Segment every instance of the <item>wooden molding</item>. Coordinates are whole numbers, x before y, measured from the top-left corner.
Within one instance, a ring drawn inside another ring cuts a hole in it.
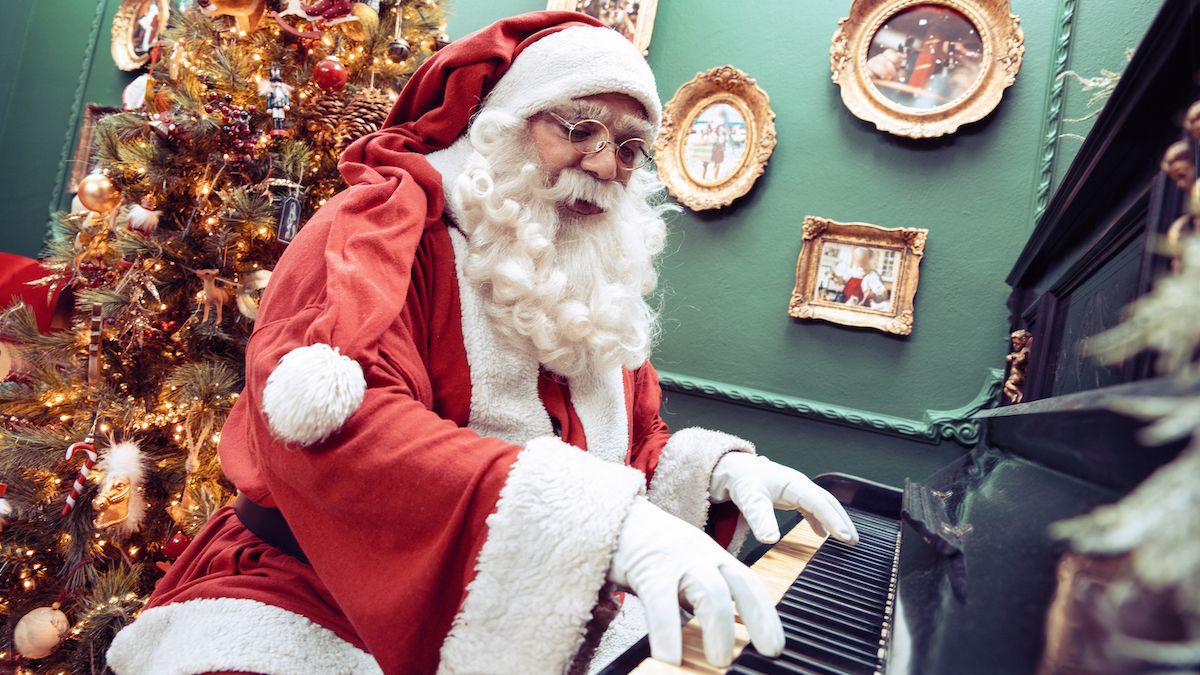
[[[666,390],[701,396],[721,401],[850,427],[862,431],[901,437],[923,443],[938,444],[947,439],[969,449],[980,441],[981,424],[972,417],[981,411],[996,406],[1003,376],[1002,369],[988,369],[979,394],[960,408],[945,410],[926,410],[921,419],[911,419],[798,397],[692,376],[659,370],[660,385]]]

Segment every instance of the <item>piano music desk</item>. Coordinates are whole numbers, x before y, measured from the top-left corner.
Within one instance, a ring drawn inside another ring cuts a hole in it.
[[[756,562],[750,567],[756,576],[762,581],[773,605],[779,602],[784,594],[826,539],[816,534],[807,520],[801,520]],[[697,620],[692,618],[683,629],[683,657],[681,666],[673,666],[648,657],[631,672],[641,675],[692,673],[712,674],[725,673],[724,669],[714,668],[705,660],[701,630]],[[737,615],[734,654],[735,659],[749,641],[748,633]]]

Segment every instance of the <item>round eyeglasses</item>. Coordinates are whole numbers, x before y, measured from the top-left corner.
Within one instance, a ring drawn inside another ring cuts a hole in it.
[[[646,141],[640,138],[631,138],[618,143],[613,140],[613,136],[607,126],[598,120],[588,119],[571,122],[552,112],[547,113],[564,126],[567,131],[569,141],[578,152],[585,155],[595,154],[602,151],[610,144],[614,146],[618,163],[623,169],[634,170],[644,167],[651,161],[652,155]]]

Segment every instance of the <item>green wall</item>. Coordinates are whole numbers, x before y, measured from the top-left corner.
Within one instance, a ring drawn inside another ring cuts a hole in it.
[[[1057,138],[1061,118],[1083,114],[1087,97],[1069,82],[1054,86],[1055,74],[1071,67],[1089,75],[1103,68],[1119,70],[1160,3],[1147,0],[1012,0],[1026,34],[1025,62],[1016,82],[992,116],[941,140],[917,142],[881,134],[846,111],[828,73],[829,39],[851,0],[762,0],[734,4],[712,0],[660,0],[649,59],[664,100],[699,71],[729,63],[749,73],[772,98],[779,143],[766,172],[751,193],[721,211],[676,216],[662,277],[667,293],[663,339],[654,362],[683,384],[702,377],[716,397],[672,392],[664,409],[673,426],[695,424],[723,428],[757,440],[763,450],[813,473],[837,469],[892,483],[926,474],[963,450],[955,443],[916,442],[888,432],[899,421],[919,423],[929,410],[960,408],[977,397],[989,369],[1001,367],[1007,349],[1004,277],[1033,225],[1039,201],[1061,178],[1079,142]],[[64,206],[62,153],[71,151],[81,103],[115,104],[129,75],[116,71],[109,56],[109,30],[118,0],[7,0],[0,32],[0,57],[11,67],[0,75],[0,249],[35,255],[52,205]],[[917,296],[914,334],[906,339],[786,317],[800,240],[800,222],[805,214],[931,230]],[[454,39],[503,16],[546,7],[538,0],[455,0],[448,31]],[[750,387],[792,413],[762,410],[721,399]],[[1089,125],[1069,124],[1062,130],[1083,133]]]

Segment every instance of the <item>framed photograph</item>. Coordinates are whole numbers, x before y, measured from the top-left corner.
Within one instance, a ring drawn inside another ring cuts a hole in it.
[[[132,71],[143,67],[150,59],[151,50],[157,42],[162,31],[166,28],[171,8],[171,0],[123,0],[113,18],[112,31],[112,55],[115,63],[121,70]]]
[[[654,22],[657,0],[549,0],[547,9],[581,12],[597,19],[618,31],[637,46],[644,56],[648,54]]]
[[[754,80],[738,69],[727,65],[701,73],[681,87],[664,107],[662,128],[655,144],[655,158],[659,175],[672,195],[681,203],[694,210],[724,207],[748,191],[763,172],[776,144],[774,115],[767,95]]]
[[[67,193],[76,193],[79,182],[90,173],[90,163],[95,150],[95,128],[98,121],[107,115],[122,112],[119,107],[104,106],[93,103],[87,103],[83,110],[75,149],[71,160],[69,177],[67,187]]]
[[[928,230],[919,228],[887,228],[865,223],[842,223],[815,216],[806,216],[803,222],[802,247],[798,260],[796,285],[789,305],[789,316],[801,319],[818,319],[849,326],[872,328],[897,335],[910,335],[913,328],[913,304],[918,282],[919,270]]]
[[[840,86],[843,102],[853,114],[886,132],[914,138],[933,137],[953,133],[962,125],[983,119],[998,105],[1005,89],[1014,83],[1023,59],[1024,39],[1018,16],[1012,15],[1009,0],[854,0],[848,17],[841,19],[830,50],[833,81]]]

